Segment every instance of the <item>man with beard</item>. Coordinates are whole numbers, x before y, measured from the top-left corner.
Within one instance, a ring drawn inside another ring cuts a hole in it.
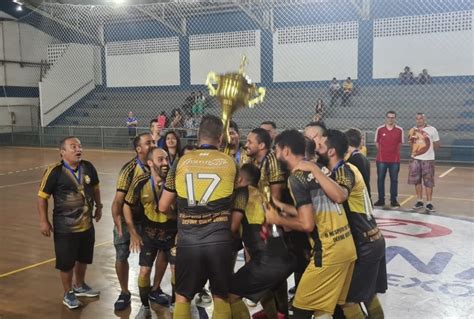
[[[63,304],[70,309],[74,309],[83,305],[76,296],[96,297],[101,293],[85,284],[85,277],[87,265],[92,263],[94,250],[95,232],[92,219],[98,222],[102,215],[102,206],[97,171],[91,163],[82,159],[82,149],[81,142],[75,136],[70,136],[63,139],[60,144],[60,150],[61,162],[49,166],[43,175],[38,194],[38,209],[40,220],[40,229],[43,236],[49,237],[54,233],[54,244],[56,259],[56,267],[60,272],[60,276],[64,291]],[[53,226],[48,220],[48,201],[52,194],[54,200],[53,217]],[[75,278],[75,286],[73,287],[73,274]],[[96,208],[93,215],[94,203]]]
[[[283,191],[285,188],[285,174],[276,158],[275,153],[271,149],[272,140],[268,132],[262,128],[255,128],[247,135],[246,149],[246,153],[252,163],[258,167],[261,173],[259,183],[259,189],[262,190],[265,188],[269,187],[271,192],[272,197],[281,200]]]
[[[246,145],[247,155],[252,163],[260,169],[260,177],[258,185],[259,190],[265,194],[268,190],[271,194],[271,197],[277,200],[280,200],[287,203],[291,201],[289,194],[285,186],[286,176],[285,172],[276,158],[275,153],[271,150],[272,142],[271,136],[266,129],[260,127],[252,130],[248,135]],[[278,311],[288,317],[288,305],[287,284],[286,281],[275,291],[274,297]],[[304,246],[295,243],[290,249],[298,256],[302,256],[303,253],[295,247]],[[290,237],[290,244],[295,241]],[[298,259],[304,259],[304,257]]]
[[[292,172],[288,180],[288,186],[295,203],[296,207],[284,204],[277,201],[275,203],[283,213],[279,215],[273,207],[267,206],[266,217],[268,223],[275,224],[308,234],[311,240],[313,254],[297,288],[295,298],[293,302],[293,318],[300,319],[310,318],[313,314],[317,319],[330,318],[337,304],[344,304],[349,286],[355,261],[357,257],[347,218],[342,205],[333,202],[322,189],[323,184],[339,193],[341,188],[319,171],[314,174],[297,169],[300,163],[304,161],[305,153],[305,137],[299,132],[295,130],[290,130],[282,133],[276,138],[276,153],[279,161],[284,162]]]
[[[117,183],[115,196],[112,205],[112,215],[115,226],[113,232],[113,237],[116,254],[115,268],[121,289],[121,293],[114,305],[114,310],[119,311],[124,310],[130,305],[131,299],[131,294],[128,288],[129,270],[128,258],[130,253],[130,236],[123,215],[123,210],[124,200],[127,193],[134,178],[147,172],[148,169],[146,165],[147,155],[150,148],[154,147],[154,143],[152,137],[149,133],[142,133],[134,138],[133,145],[136,156],[125,164],[120,171]],[[143,209],[139,204],[134,208],[133,215],[133,219],[136,229],[140,228],[143,214]],[[166,269],[166,262],[163,267],[157,267],[156,269],[164,273]]]
[[[175,236],[177,231],[176,218],[170,214],[165,214],[158,211],[160,197],[169,167],[167,154],[162,148],[153,148],[148,151],[147,161],[150,171],[135,177],[125,198],[124,213],[125,218],[131,237],[130,250],[133,252],[140,252],[139,262],[140,268],[138,280],[138,284],[142,306],[136,318],[151,318],[151,313],[149,305],[150,285],[150,275],[153,264],[159,252],[164,253],[168,260],[175,241]],[[144,207],[144,213],[141,232],[137,232],[133,221],[132,208],[140,204]],[[155,278],[159,285],[164,274],[160,272],[161,278]]]
[[[343,204],[350,226],[357,252],[358,258],[356,262],[346,303],[342,308],[345,318],[350,319],[363,319],[365,316],[359,304],[364,303],[370,318],[384,318],[383,310],[376,294],[385,292],[387,288],[387,279],[385,255],[385,241],[373,216],[372,205],[362,175],[354,165],[344,162],[343,158],[348,148],[348,142],[344,133],[336,130],[327,130],[325,139],[318,146],[318,154],[328,163],[328,167],[332,172],[332,178],[346,190],[346,199]],[[298,167],[316,173],[317,168],[315,164],[306,163]]]
[[[220,118],[211,115],[203,116],[199,129],[198,138],[199,146],[197,150],[188,152],[175,163],[169,172],[159,206],[159,212],[167,212],[172,204],[177,200],[178,216],[178,228],[176,262],[176,302],[173,315],[175,319],[191,319],[190,302],[202,289],[208,279],[211,285],[214,303],[213,318],[218,319],[231,319],[231,311],[228,299],[229,286],[232,273],[232,236],[230,228],[231,220],[230,211],[237,171],[236,163],[232,157],[219,151],[223,136],[223,124]]]

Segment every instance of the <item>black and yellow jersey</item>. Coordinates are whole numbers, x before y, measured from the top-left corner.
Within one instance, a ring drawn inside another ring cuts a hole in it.
[[[263,198],[258,188],[251,186],[237,188],[234,195],[232,210],[243,214],[240,231],[242,240],[249,253],[252,258],[263,251],[265,244],[260,235],[261,226],[265,221],[265,214],[262,203],[263,203]]]
[[[97,172],[92,163],[82,160],[75,171],[62,161],[56,164],[49,166],[45,171],[42,178],[38,194],[39,197],[48,200],[52,194],[54,200],[53,215],[53,223],[54,231],[60,233],[84,232],[92,227],[92,218],[94,202],[94,190],[99,184]]]
[[[121,192],[127,194],[134,177],[139,176],[145,173],[149,170],[147,166],[142,163],[138,158],[139,157],[135,157],[127,162],[120,170],[117,182],[116,189],[117,192]],[[143,206],[140,204],[133,207],[133,218],[135,223],[140,223],[143,216]]]
[[[255,159],[253,164],[260,168],[261,174],[259,185],[259,189],[262,190],[266,187],[268,187],[273,184],[280,184],[285,183],[287,177],[285,172],[281,168],[279,161],[278,161],[274,152],[270,151],[264,158],[261,163],[257,163]]]
[[[380,230],[378,229],[376,221],[373,215],[373,210],[370,198],[363,178],[357,167],[349,163],[345,163],[336,168],[334,178],[338,184],[348,189],[349,195],[348,199],[344,204],[348,219],[358,252],[359,258],[370,253],[369,251],[361,251],[360,247],[366,243],[369,243],[377,241],[383,241],[383,236]]]
[[[178,224],[178,246],[186,246],[203,245],[224,242],[230,242],[232,238],[230,230],[230,213],[231,203],[237,171],[237,165],[232,157],[214,148],[200,148],[184,155],[179,161],[174,163],[168,174],[165,186],[166,190],[177,193]]]
[[[149,238],[155,238],[161,240],[173,237],[176,233],[177,229],[176,215],[172,214],[165,214],[157,211],[158,203],[163,187],[159,185],[152,186],[153,181],[149,172],[135,176],[125,197],[125,203],[132,207],[132,208],[141,205],[144,211],[144,217],[142,223],[142,228]]]
[[[313,250],[313,257],[316,267],[327,266],[356,260],[356,252],[349,225],[343,206],[334,202],[329,199],[313,176],[310,172],[296,171],[290,175],[288,182],[289,189],[295,203],[296,208],[309,204],[313,205],[315,228],[310,234],[310,239]]]

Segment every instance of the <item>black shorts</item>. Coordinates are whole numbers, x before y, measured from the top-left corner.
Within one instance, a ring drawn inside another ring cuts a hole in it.
[[[193,299],[195,294],[201,291],[208,279],[212,293],[222,298],[227,298],[232,272],[232,241],[227,243],[219,243],[202,246],[178,246],[176,254],[176,292],[189,300]]]
[[[54,240],[56,260],[56,269],[66,272],[72,270],[76,261],[85,264],[92,264],[95,240],[95,232],[93,226],[88,230],[83,232],[69,233],[54,233]]]
[[[361,252],[358,246],[358,256],[362,256],[356,260],[354,269],[348,294],[346,300],[350,302],[358,303],[363,302],[370,302],[376,293],[384,293],[387,289],[387,274],[385,254],[385,242],[383,238],[382,239],[372,243],[370,243],[371,252],[369,254],[367,251]]]
[[[164,252],[167,256],[168,262],[172,257],[172,250],[175,244],[175,238],[173,237],[167,240],[151,239],[144,235],[142,237],[143,245],[140,252],[139,257],[139,265],[146,267],[153,267],[154,262],[159,251]]]
[[[229,292],[236,295],[249,299],[256,303],[269,291],[278,288],[290,275],[295,270],[296,260],[294,255],[290,253],[282,238],[276,239],[269,238],[266,248],[259,254],[255,256],[232,276],[232,278]]]

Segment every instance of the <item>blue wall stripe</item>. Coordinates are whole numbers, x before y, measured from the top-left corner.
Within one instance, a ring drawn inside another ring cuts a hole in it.
[[[38,87],[34,87],[12,86],[0,86],[0,98],[3,97],[39,97],[39,89]]]

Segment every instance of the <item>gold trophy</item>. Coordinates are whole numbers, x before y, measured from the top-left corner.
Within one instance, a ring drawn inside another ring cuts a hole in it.
[[[222,115],[221,117],[224,125],[225,139],[225,146],[224,151],[226,154],[230,154],[230,141],[229,128],[231,117],[236,110],[246,107],[252,108],[256,104],[263,101],[265,94],[265,88],[261,87],[258,88],[248,77],[244,72],[244,68],[248,60],[243,55],[239,70],[237,73],[227,73],[223,75],[218,75],[214,72],[210,72],[207,77],[206,83],[209,89],[209,95],[217,97],[222,107]]]
[[[264,210],[265,212],[265,207],[266,205],[270,205],[274,207],[274,205],[272,201],[271,194],[270,186],[266,185],[268,186],[264,186],[262,191],[263,193],[262,195],[264,203],[263,204]],[[277,226],[275,224],[271,224],[271,237],[280,237]]]

